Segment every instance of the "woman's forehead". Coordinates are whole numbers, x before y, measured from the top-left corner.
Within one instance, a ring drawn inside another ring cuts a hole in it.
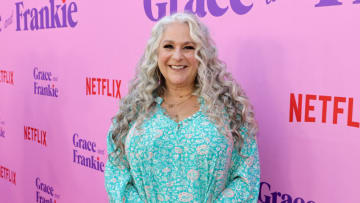
[[[178,43],[185,44],[194,43],[190,35],[190,31],[189,26],[185,23],[177,22],[172,23],[167,25],[166,26],[163,33],[161,41],[163,43]]]

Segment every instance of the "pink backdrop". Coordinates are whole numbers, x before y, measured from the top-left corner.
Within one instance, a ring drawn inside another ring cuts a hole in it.
[[[246,91],[254,106],[260,130],[258,135],[261,164],[261,186],[260,202],[273,203],[287,202],[302,203],[359,203],[358,186],[360,179],[359,149],[360,139],[360,113],[359,72],[360,32],[358,20],[360,16],[360,0],[310,0],[306,1],[264,0],[183,1],[177,0],[109,1],[59,0],[6,0],[0,2],[0,202],[40,202],[40,198],[51,199],[55,202],[107,202],[102,166],[106,161],[106,133],[110,124],[110,118],[117,112],[119,92],[123,96],[127,91],[127,84],[134,74],[134,67],[142,54],[151,29],[159,15],[168,15],[171,9],[181,11],[197,3],[197,13],[208,26],[218,49],[220,58],[226,62],[230,71]],[[91,142],[88,150],[76,147],[80,139]],[[90,167],[85,166],[84,157],[91,160]]]

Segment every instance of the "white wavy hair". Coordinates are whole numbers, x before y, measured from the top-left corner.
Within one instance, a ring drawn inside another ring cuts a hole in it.
[[[240,153],[245,139],[241,136],[241,131],[255,137],[257,126],[251,104],[243,91],[235,81],[230,73],[226,71],[226,65],[217,58],[217,50],[213,42],[205,25],[200,22],[194,14],[184,13],[177,13],[170,16],[164,17],[155,24],[152,30],[151,36],[147,43],[145,52],[137,65],[135,78],[130,81],[128,96],[123,97],[120,101],[120,108],[118,114],[113,118],[114,124],[114,129],[112,132],[112,138],[116,146],[116,153],[121,161],[125,153],[124,139],[127,135],[129,130],[129,125],[136,121],[136,127],[141,126],[142,122],[153,113],[156,104],[155,100],[157,96],[162,96],[165,89],[165,79],[161,74],[158,66],[157,53],[161,38],[167,25],[176,22],[186,23],[190,29],[190,36],[196,44],[195,56],[199,63],[198,72],[195,81],[195,90],[193,94],[202,97],[205,102],[206,112],[204,112],[225,136],[232,135]],[[229,127],[224,127],[227,122]]]

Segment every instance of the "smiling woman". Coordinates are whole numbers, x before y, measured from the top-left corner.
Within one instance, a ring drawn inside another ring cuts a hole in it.
[[[165,30],[161,39],[159,48],[158,49],[158,66],[162,76],[164,77],[166,89],[164,96],[165,100],[163,106],[170,117],[171,117],[177,122],[191,115],[198,110],[197,99],[192,94],[195,85],[194,84],[198,69],[198,63],[199,63],[195,57],[195,49],[196,45],[192,40],[190,36],[189,26],[185,23],[177,22],[168,25]],[[181,105],[182,111],[173,107],[178,107]],[[170,95],[175,92],[177,94]]]
[[[174,86],[178,85],[185,86],[194,86],[193,82],[194,83],[197,72],[198,66],[198,62],[195,56],[195,44],[192,40],[189,33],[189,28],[187,24],[183,23],[175,23],[168,25],[163,34],[160,45],[158,49],[158,64],[160,71],[166,82],[166,86]]]
[[[185,13],[178,13],[171,16],[162,18],[154,27],[143,57],[139,63],[135,77],[131,82],[128,95],[121,99],[119,113],[114,117],[112,125],[107,136],[108,150],[109,155],[105,171],[105,185],[111,202],[229,202],[256,202],[258,196],[260,171],[257,144],[255,135],[257,128],[252,109],[244,93],[228,72],[224,64],[217,58],[216,49],[211,40],[207,29],[195,16]]]

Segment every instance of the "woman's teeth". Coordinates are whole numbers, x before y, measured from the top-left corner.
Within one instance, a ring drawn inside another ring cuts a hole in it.
[[[169,64],[170,68],[178,70],[186,68],[188,66],[178,65],[170,65]]]

